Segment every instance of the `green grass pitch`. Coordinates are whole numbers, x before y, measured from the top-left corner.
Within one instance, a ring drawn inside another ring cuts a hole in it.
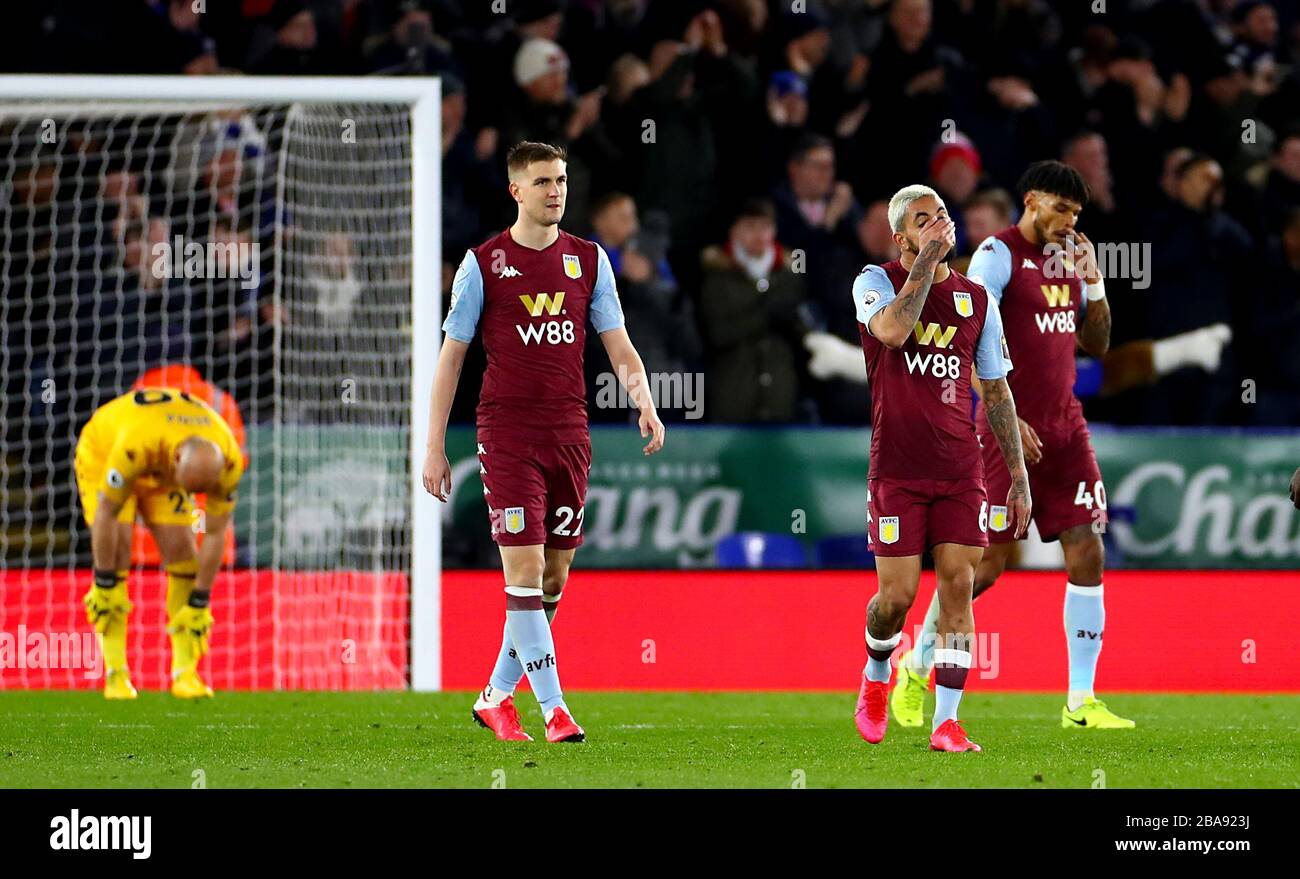
[[[892,727],[884,744],[872,747],[859,739],[852,721],[852,693],[571,693],[568,702],[589,735],[584,745],[500,744],[470,720],[471,693],[220,693],[210,702],[184,703],[158,692],[144,692],[136,702],[107,702],[96,692],[12,692],[0,693],[0,787],[192,787],[200,777],[208,788],[391,787],[535,788],[540,787],[836,787],[1295,787],[1300,784],[1300,750],[1291,746],[1300,727],[1300,696],[1107,695],[1109,705],[1140,723],[1135,731],[1088,732],[1059,729],[1059,695],[971,694],[962,709],[968,731],[986,750],[981,754],[940,754],[927,751],[927,730]],[[540,739],[544,728],[530,693],[518,695],[526,728]]]

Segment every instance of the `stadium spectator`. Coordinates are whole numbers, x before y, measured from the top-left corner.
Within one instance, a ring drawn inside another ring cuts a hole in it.
[[[800,139],[787,163],[786,176],[772,191],[776,211],[777,233],[785,247],[803,254],[803,271],[807,272],[809,288],[829,292],[835,280],[830,273],[842,262],[844,254],[852,251],[856,238],[854,229],[862,211],[848,182],[836,179],[836,157],[830,138],[809,133]]]
[[[1286,132],[1278,140],[1269,163],[1267,175],[1259,192],[1259,203],[1255,214],[1259,225],[1256,229],[1257,233],[1275,234],[1282,224],[1288,220],[1293,209],[1300,205],[1300,126]]]
[[[758,150],[740,140],[748,129],[746,109],[759,100],[753,65],[735,57],[726,43],[717,14],[699,14],[690,19],[680,38],[655,42],[648,59],[649,83],[634,91],[621,117],[636,127],[624,126],[614,134],[622,156],[632,158],[631,166],[639,169],[639,179],[620,178],[643,210],[663,210],[670,218],[674,245],[673,268],[679,278],[694,287],[698,282],[698,253],[726,218],[719,196],[720,189],[735,191],[749,164],[758,160]],[[722,147],[735,159],[736,168],[725,168],[717,161]]]
[[[1257,393],[1252,422],[1258,425],[1293,427],[1300,424],[1300,361],[1291,345],[1280,341],[1297,338],[1300,333],[1300,206],[1293,206],[1280,228],[1280,233],[1268,243],[1265,260],[1258,274],[1257,296],[1249,305],[1251,338],[1261,342],[1244,348],[1243,376],[1254,379]]]
[[[120,73],[206,75],[219,72],[216,42],[200,30],[202,16],[187,0],[159,0],[159,2],[137,2],[116,4],[117,8],[90,13],[82,3],[82,14],[94,17],[81,23],[87,26],[86,37],[102,40],[98,49],[86,49],[94,54],[105,53],[102,64],[112,64]]]
[[[853,227],[853,239],[830,254],[820,275],[826,280],[809,284],[808,295],[816,325],[854,344],[858,343],[857,319],[854,310],[844,308],[845,290],[850,289],[853,280],[866,264],[882,264],[897,257],[898,251],[893,242],[887,216],[887,201],[877,200],[861,211]]]
[[[434,13],[432,4],[417,3],[401,3],[391,14],[392,22],[385,39],[373,47],[369,54],[368,65],[374,72],[384,75],[415,75],[432,76],[462,73],[456,60],[451,42],[434,31]]]
[[[157,268],[154,247],[168,244],[169,231],[168,222],[126,209],[111,224],[120,260],[117,270],[107,277],[115,280],[107,290],[101,282],[88,284],[84,294],[97,300],[94,322],[104,364],[129,370],[141,370],[158,364],[168,357],[182,355],[183,340],[173,336],[169,320],[168,272]],[[101,373],[108,382],[116,378],[116,368],[108,368]]]
[[[1240,0],[1230,9],[1236,41],[1230,55],[1241,69],[1254,79],[1262,79],[1270,83],[1276,74],[1276,62],[1275,55],[1279,33],[1279,23],[1277,13],[1273,6],[1262,0]]]
[[[1080,171],[1093,192],[1079,228],[1103,244],[1154,243],[1153,289],[1128,292],[1132,278],[1108,277],[1116,343],[1162,344],[1236,311],[1235,331],[1250,332],[1241,272],[1224,272],[1221,261],[1189,269],[1179,254],[1225,252],[1290,284],[1284,232],[1300,199],[1300,88],[1295,4],[1254,0],[1143,0],[1097,14],[1085,5],[1021,0],[812,0],[802,14],[759,0],[613,0],[607,3],[513,0],[506,10],[454,0],[265,0],[197,6],[184,0],[132,0],[118,4],[17,5],[0,64],[22,71],[321,73],[437,73],[443,78],[443,242],[445,262],[502,225],[513,209],[502,180],[502,149],[523,136],[566,144],[571,152],[569,214],[575,232],[588,229],[590,204],[623,191],[643,222],[634,250],[667,239],[675,290],[665,309],[702,311],[701,249],[726,234],[735,207],[754,195],[775,197],[780,242],[805,254],[802,323],[854,345],[856,324],[841,295],[864,263],[888,261],[893,247],[863,205],[918,179],[932,179],[945,194],[968,250],[1003,213],[976,193],[983,187],[1011,187],[1029,160],[1055,154]],[[7,299],[24,304],[26,328],[5,330],[5,351],[29,383],[32,353],[68,335],[46,318],[79,293],[82,270],[123,273],[114,219],[130,220],[137,250],[159,220],[189,240],[207,243],[215,219],[273,254],[274,196],[259,180],[274,179],[279,108],[165,120],[173,145],[104,169],[100,208],[77,202],[69,155],[92,164],[129,148],[126,130],[74,121],[63,160],[13,155]],[[226,382],[239,362],[245,386],[255,382],[256,339],[282,318],[219,286],[167,283],[167,332],[178,331],[199,358],[225,358],[214,378]],[[341,256],[310,277],[340,312],[366,285]],[[1176,416],[1128,393],[1108,398],[1119,420],[1156,421]],[[1237,388],[1245,374],[1230,347],[1211,381]],[[821,381],[811,385],[826,421],[848,408],[827,398]],[[1229,406],[1197,419],[1252,420],[1265,415]],[[931,153],[947,119],[964,135],[958,140]],[[1157,305],[1186,279],[1188,301]],[[201,304],[179,329],[170,308]],[[1206,201],[1187,188],[1221,190]],[[1194,150],[1214,160],[1191,163]],[[1243,139],[1243,120],[1257,124]]]
[[[826,424],[861,426],[870,422],[871,400],[868,388],[864,385],[865,373],[858,320],[854,309],[844,307],[844,298],[857,275],[869,264],[882,265],[899,256],[888,219],[888,202],[882,199],[867,205],[854,226],[855,237],[854,246],[837,251],[828,267],[829,283],[809,289],[809,304],[815,306],[815,311],[807,311],[813,331],[803,337],[803,345],[812,356],[807,368],[813,380],[811,394],[817,405],[819,420]]]
[[[853,143],[852,153],[857,161],[852,181],[855,191],[864,197],[875,198],[888,193],[895,182],[879,179],[877,168],[890,167],[893,179],[912,180],[924,179],[929,146],[945,118],[950,118],[949,90],[957,70],[964,64],[959,52],[940,44],[933,32],[933,5],[931,0],[895,0],[889,5],[883,39],[871,58],[871,71],[865,92],[871,107]]]
[[[1192,156],[1194,151],[1190,148],[1185,146],[1179,146],[1168,150],[1163,157],[1161,174],[1159,180],[1160,193],[1169,200],[1176,200],[1178,196],[1180,171],[1186,160]]]
[[[929,168],[929,181],[948,207],[949,216],[957,226],[957,254],[971,249],[973,245],[968,241],[962,205],[975,193],[981,179],[982,163],[980,153],[970,138],[960,132],[955,131],[943,135],[932,151]]]
[[[893,232],[888,220],[888,201],[880,198],[867,206],[857,226],[857,237],[860,247],[863,264],[882,264],[898,257],[898,249],[892,238]]]
[[[281,75],[308,75],[324,73],[337,68],[340,63],[337,54],[336,35],[322,30],[322,22],[313,7],[304,0],[276,0],[270,12],[256,22],[250,38],[244,68],[253,73]]]
[[[1114,212],[1116,208],[1113,180],[1110,169],[1108,149],[1105,137],[1095,132],[1084,131],[1076,134],[1066,141],[1062,149],[1061,160],[1078,171],[1088,186],[1090,196],[1088,208],[1090,218],[1098,213],[1109,214]]]
[[[1244,227],[1221,210],[1224,172],[1221,165],[1208,154],[1195,154],[1180,167],[1178,199],[1151,217],[1149,227],[1152,248],[1151,287],[1140,299],[1148,337],[1159,337],[1220,323],[1235,326],[1234,307],[1242,309],[1254,298],[1249,292],[1251,279],[1241,270],[1248,262],[1253,243]],[[1220,370],[1209,376],[1183,371],[1166,377],[1145,396],[1143,414],[1161,424],[1220,424],[1244,417],[1236,401],[1240,391],[1232,347],[1226,349]],[[1138,307],[1137,297],[1131,298],[1130,307]]]
[[[442,144],[442,227],[444,256],[452,258],[478,243],[485,228],[504,228],[508,223],[509,200],[502,196],[508,185],[502,166],[494,157],[484,158],[478,151],[475,136],[466,128],[467,98],[463,83],[452,74],[443,74],[442,81],[441,126]]]
[[[559,40],[564,23],[559,0],[517,0],[509,5],[509,16],[500,15],[488,4],[476,4],[463,14],[463,27],[458,31],[462,37],[457,55],[465,69],[471,100],[471,127],[475,129],[490,128],[498,133],[511,117],[514,107],[501,99],[512,94],[518,83],[514,64],[523,45],[530,40],[539,39],[554,44]]]
[[[657,229],[643,230],[635,201],[626,193],[614,192],[602,197],[592,209],[593,239],[604,248],[614,272],[626,321],[636,329],[638,350],[655,373],[684,375],[696,371],[703,350],[696,326],[693,303],[680,292],[667,259],[666,218],[660,217],[653,224]],[[627,421],[635,416],[635,410],[605,411],[593,409],[590,414],[592,421]],[[601,360],[602,347],[595,333],[588,338],[590,354],[586,361],[590,373]],[[658,401],[662,418],[681,419],[683,411],[670,405],[670,401]],[[591,373],[589,384],[594,385],[596,373]]]
[[[1078,171],[1089,188],[1090,199],[1079,220],[1079,226],[1095,245],[1118,244],[1137,240],[1130,213],[1121,209],[1117,199],[1110,163],[1110,151],[1106,140],[1100,133],[1084,130],[1067,139],[1062,149],[1061,161]],[[1121,277],[1112,272],[1107,272],[1108,296],[1118,296],[1119,301],[1125,301],[1131,289],[1131,278]],[[1135,193],[1130,197],[1130,206],[1150,201],[1157,197],[1154,193],[1145,196]]]
[[[1150,283],[1149,266],[1138,262],[1142,258],[1141,243],[1150,239],[1138,224],[1139,209],[1153,203],[1163,205],[1167,199],[1152,186],[1141,192],[1127,191],[1127,209],[1120,206],[1111,169],[1109,144],[1099,132],[1084,129],[1066,140],[1061,153],[1061,161],[1077,170],[1089,187],[1090,199],[1078,221],[1079,228],[1099,250],[1096,256],[1100,259],[1107,253],[1118,253],[1117,247],[1125,248],[1126,260],[1118,265],[1101,265],[1112,307],[1112,349],[1129,342],[1149,339],[1152,334],[1162,335],[1162,327],[1149,325],[1145,320],[1140,298],[1145,292],[1145,285]],[[1109,420],[1111,402],[1097,402],[1088,412],[1089,416]],[[1144,287],[1135,293],[1134,282],[1140,270],[1148,275],[1138,282]],[[1171,191],[1176,199],[1177,186],[1175,182]]]
[[[706,418],[713,423],[787,422],[795,419],[799,394],[802,329],[798,311],[805,295],[803,279],[791,270],[788,251],[776,240],[775,212],[770,202],[751,199],[740,208],[725,245],[706,247],[701,256],[703,279],[699,307],[708,364],[706,387]]]
[[[831,59],[832,36],[830,30],[832,20],[817,3],[810,3],[802,11],[782,13],[774,22],[779,51],[769,64],[773,70],[791,75],[806,86],[808,105],[807,127],[815,131],[836,132],[837,136],[850,137],[861,120],[861,113],[856,114],[852,125],[846,124],[843,135],[838,130],[842,117],[854,107],[863,102],[866,70],[863,61],[849,61],[848,66],[842,69]]]
[[[527,140],[551,143],[568,148],[568,208],[579,228],[585,230],[589,203],[595,178],[607,173],[614,160],[614,149],[599,122],[604,91],[600,88],[574,99],[569,94],[569,59],[563,49],[554,42],[539,37],[530,39],[521,46],[512,63],[516,86],[507,102],[511,106],[501,130],[502,142],[509,144]]]
[[[952,266],[963,272],[973,252],[986,238],[1006,228],[1019,217],[1019,212],[1010,195],[1003,189],[991,189],[977,193],[966,201],[962,210],[967,231],[966,238],[968,245],[965,253],[960,257],[952,260]]]
[[[764,165],[764,177],[769,179],[780,174],[782,158],[792,154],[799,139],[806,130],[809,113],[808,82],[796,72],[788,70],[781,70],[771,74],[766,93],[766,116],[764,130],[764,140],[773,146],[768,155],[771,160]]]

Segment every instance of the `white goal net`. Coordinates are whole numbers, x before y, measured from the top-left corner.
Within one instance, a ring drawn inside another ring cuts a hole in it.
[[[383,82],[370,82],[374,100],[317,89],[253,99],[236,95],[179,101],[169,89],[111,98],[25,97],[10,83],[0,101],[0,147],[5,153],[0,195],[4,295],[0,305],[3,454],[0,464],[0,527],[4,564],[0,598],[0,687],[97,687],[97,653],[79,601],[90,581],[90,546],[71,466],[78,433],[99,405],[141,386],[182,386],[206,396],[241,436],[248,465],[223,570],[213,590],[214,633],[204,671],[215,688],[364,688],[405,686],[408,682],[412,543],[412,326],[417,267],[414,100],[385,99]],[[152,543],[137,524],[127,658],[137,687],[164,687],[171,654],[163,629],[165,581]]]

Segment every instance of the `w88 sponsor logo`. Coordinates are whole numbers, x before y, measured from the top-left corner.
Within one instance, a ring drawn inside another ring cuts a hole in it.
[[[961,359],[955,354],[947,355],[936,353],[904,352],[904,358],[909,374],[924,374],[928,372],[935,378],[958,379],[961,369]],[[926,346],[942,348],[951,348],[953,338],[958,330],[955,326],[942,327],[935,323],[923,324],[917,320],[913,332],[918,346]]]
[[[576,340],[574,324],[572,320],[550,320],[538,324],[516,325],[517,330],[524,344],[528,345],[533,343],[554,345],[564,343],[572,343]]]
[[[904,352],[904,358],[909,373],[917,373],[924,374],[928,372],[934,377],[939,378],[958,379],[961,373],[961,361],[957,355],[945,355],[934,353],[916,353]]]
[[[1062,311],[1039,313],[1034,315],[1040,333],[1068,333],[1072,334],[1076,332],[1076,314],[1074,310]]]

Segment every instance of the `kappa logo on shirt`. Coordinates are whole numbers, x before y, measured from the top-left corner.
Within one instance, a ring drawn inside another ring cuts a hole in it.
[[[1033,263],[1031,259],[1025,258],[1022,264],[1022,268],[1027,269],[1033,270],[1037,270],[1037,266]]]
[[[509,278],[520,277],[523,273],[509,264],[501,269],[497,276],[500,278]]]

